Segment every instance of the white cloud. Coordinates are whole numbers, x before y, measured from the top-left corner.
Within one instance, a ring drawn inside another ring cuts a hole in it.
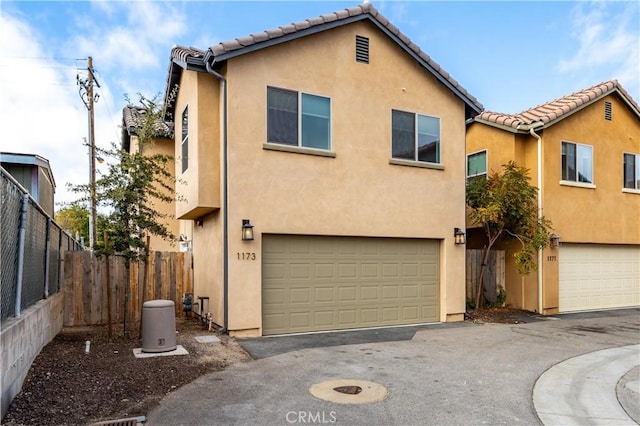
[[[590,78],[605,75],[602,79],[617,78],[633,95],[637,97],[640,77],[640,45],[638,17],[639,12],[637,3],[614,3],[610,4],[606,2],[584,3],[580,2],[573,9],[570,16],[572,31],[571,36],[579,43],[575,53],[568,58],[560,60],[556,68],[558,72],[575,76],[583,75]],[[592,81],[593,85],[599,81]]]
[[[67,33],[76,35],[56,44],[35,24],[31,24],[27,15],[12,15],[4,10],[0,17],[0,108],[3,112],[3,123],[12,123],[1,127],[0,151],[38,154],[49,159],[57,186],[55,202],[70,202],[79,197],[67,191],[66,183],[83,184],[88,182],[89,166],[88,151],[82,140],[88,136],[88,112],[79,96],[76,75],[86,76],[86,59],[77,61],[53,59],[58,57],[75,58],[93,56],[97,78],[102,87],[95,90],[101,97],[95,105],[96,146],[108,148],[112,142],[120,143],[121,110],[125,104],[124,93],[128,94],[133,102],[137,101],[137,92],[152,97],[163,90],[170,47],[186,29],[186,16],[170,2],[120,2],[98,1],[80,7],[58,8],[50,19],[67,23]]]
[[[157,66],[166,59],[165,47],[173,44],[175,39],[186,29],[186,16],[169,2],[132,1],[133,2],[93,2],[93,6],[106,11],[104,19],[96,20],[90,29],[75,37],[69,41],[69,47],[86,55],[99,51],[101,63],[107,64],[109,69],[122,68],[135,72],[139,72],[148,68]]]
[[[47,59],[47,52],[38,41],[36,32],[24,22],[3,12],[0,18],[0,66],[2,70],[0,77],[0,109],[3,113],[3,123],[0,140],[2,151],[35,154],[42,156],[49,160],[57,184],[56,201],[71,201],[75,196],[66,193],[65,182],[82,183],[88,182],[88,155],[82,144],[82,137],[86,135],[87,117],[85,109],[77,94],[73,64]]]

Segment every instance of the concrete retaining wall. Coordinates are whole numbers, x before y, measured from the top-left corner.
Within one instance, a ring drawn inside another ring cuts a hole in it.
[[[51,341],[62,329],[63,323],[64,295],[60,292],[38,303],[22,312],[20,318],[13,318],[4,322],[0,334],[0,350],[1,368],[0,372],[1,392],[0,396],[1,418],[5,414],[12,400],[20,391],[32,363],[43,347]]]

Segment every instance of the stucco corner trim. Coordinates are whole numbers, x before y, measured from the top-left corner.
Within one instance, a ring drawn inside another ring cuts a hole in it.
[[[592,189],[596,189],[596,185],[587,183],[578,182],[561,180],[559,185],[566,186],[577,187],[581,188]]]
[[[396,159],[393,158],[389,160],[389,164],[395,165],[424,168],[439,170],[444,170],[444,166],[439,164],[408,160]]]
[[[636,194],[640,195],[640,189],[637,189],[623,188],[622,191],[624,193]]]
[[[295,153],[302,154],[336,158],[336,153],[332,151],[326,151],[317,149],[284,145],[268,143],[263,144],[263,149],[268,150],[283,152]]]

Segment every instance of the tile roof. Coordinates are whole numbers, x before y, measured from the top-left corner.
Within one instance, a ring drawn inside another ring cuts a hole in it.
[[[546,127],[568,116],[599,99],[614,92],[618,92],[631,108],[640,116],[640,107],[616,80],[609,80],[591,87],[531,108],[516,114],[507,114],[488,111],[484,111],[476,117],[476,121],[502,126],[518,130],[528,131],[530,127]]]
[[[123,108],[122,116],[123,118],[123,131],[127,132],[129,136],[137,134],[137,129],[143,124],[144,120],[145,109],[141,107],[131,106],[127,106]],[[173,138],[173,123],[157,120],[155,124],[156,136],[160,137]]]
[[[172,61],[178,61],[184,64],[186,64],[190,58],[203,58],[206,52],[193,47],[175,46],[171,50],[170,57]]]
[[[216,61],[222,61],[235,56],[279,43],[288,41],[293,38],[299,37],[359,20],[368,19],[375,24],[382,30],[386,32],[399,43],[404,45],[409,53],[415,55],[416,59],[421,60],[424,66],[456,93],[477,113],[483,110],[483,105],[434,61],[386,18],[381,14],[369,3],[364,3],[359,5],[342,10],[267,30],[231,40],[222,42],[208,48]]]

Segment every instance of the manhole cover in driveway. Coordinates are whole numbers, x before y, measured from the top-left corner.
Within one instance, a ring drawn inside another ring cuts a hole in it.
[[[338,379],[338,380],[327,381],[311,386],[310,393],[315,397],[327,401],[345,404],[361,404],[375,402],[385,399],[388,394],[387,389],[382,385],[372,382],[361,380]]]

